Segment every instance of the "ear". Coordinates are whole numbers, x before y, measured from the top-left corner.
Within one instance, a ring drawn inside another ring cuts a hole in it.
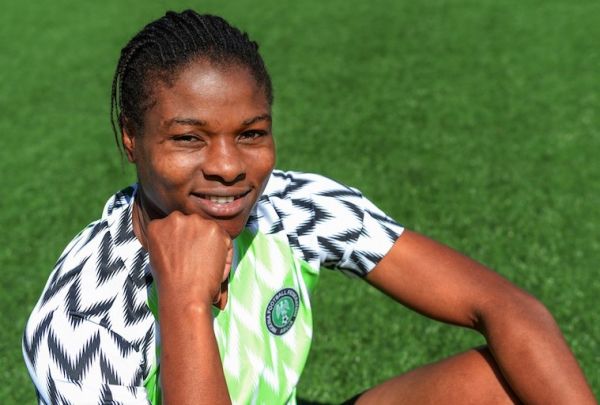
[[[136,155],[135,151],[136,145],[136,139],[135,135],[127,121],[126,117],[121,117],[121,125],[122,131],[121,136],[122,144],[125,150],[128,159],[130,163],[135,163],[136,159]]]

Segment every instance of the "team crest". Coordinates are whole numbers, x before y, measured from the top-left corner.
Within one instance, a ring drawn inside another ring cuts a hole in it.
[[[297,315],[299,307],[299,297],[297,292],[291,288],[284,288],[275,294],[275,295],[270,301],[267,306],[265,315],[266,325],[269,331],[275,335],[283,335],[292,327]]]

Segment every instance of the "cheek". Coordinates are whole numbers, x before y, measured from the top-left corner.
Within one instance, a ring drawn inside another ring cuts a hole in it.
[[[274,144],[264,148],[259,149],[251,158],[250,163],[253,173],[258,177],[265,177],[264,182],[266,180],[273,169],[275,165],[276,158]]]
[[[138,174],[143,187],[147,190],[153,189],[158,194],[184,192],[186,187],[191,181],[197,165],[197,162],[188,156],[161,153],[148,156],[144,161],[142,165],[138,164]]]
[[[248,177],[259,189],[261,195],[265,187],[271,173],[274,167],[274,155],[271,153],[263,153],[261,154],[255,154],[247,167],[246,173]]]

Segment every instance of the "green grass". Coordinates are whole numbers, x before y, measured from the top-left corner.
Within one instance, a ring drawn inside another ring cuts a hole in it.
[[[35,397],[21,357],[20,340],[23,326],[61,249],[85,224],[98,217],[108,195],[134,180],[131,168],[122,171],[108,121],[110,83],[120,47],[146,22],[161,15],[166,7],[180,9],[187,7],[220,14],[251,33],[259,42],[275,83],[275,124],[279,168],[319,172],[359,188],[388,213],[407,226],[447,243],[492,267],[541,299],[552,310],[597,395],[600,391],[600,314],[598,310],[600,247],[600,47],[600,4],[596,1],[407,1],[249,2],[113,1],[83,4],[60,0],[52,2],[21,2],[4,5],[0,18],[0,99],[2,146],[0,153],[0,267],[2,271],[0,341],[0,400],[8,404],[32,403]],[[472,332],[432,322],[406,310],[359,281],[325,271],[315,298],[315,340],[298,392],[302,398],[324,402],[338,401],[393,375],[483,342]]]

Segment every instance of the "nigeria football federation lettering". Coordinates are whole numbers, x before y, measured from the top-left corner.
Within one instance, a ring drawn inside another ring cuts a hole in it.
[[[267,327],[270,332],[276,335],[284,335],[293,325],[297,315],[299,306],[299,297],[295,290],[291,288],[285,288],[277,293],[271,300],[267,306],[265,317]]]

